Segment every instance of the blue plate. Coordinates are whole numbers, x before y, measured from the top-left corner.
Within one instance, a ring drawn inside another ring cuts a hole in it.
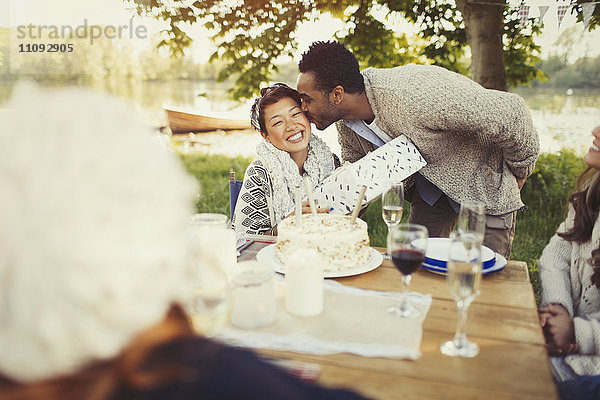
[[[506,258],[496,252],[495,257],[495,262],[492,266],[483,267],[482,271],[483,275],[501,270],[506,266],[507,262]],[[423,269],[437,274],[446,275],[447,271],[446,272],[446,267],[440,267],[429,264],[425,261],[422,265]]]

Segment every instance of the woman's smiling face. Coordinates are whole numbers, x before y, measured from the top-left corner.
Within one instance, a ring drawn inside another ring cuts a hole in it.
[[[597,169],[600,169],[600,125],[593,129],[592,133],[593,137],[593,141],[591,146],[588,151],[588,153],[584,157],[584,161],[587,166]]]
[[[285,97],[275,103],[267,105],[264,109],[264,120],[267,131],[267,134],[262,133],[263,137],[277,148],[288,153],[295,153],[307,150],[311,132],[310,123],[298,103],[293,98]]]

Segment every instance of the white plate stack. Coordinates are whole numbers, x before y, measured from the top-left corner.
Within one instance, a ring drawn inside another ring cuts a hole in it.
[[[427,270],[434,273],[445,275],[447,271],[448,247],[450,242],[450,238],[429,238],[427,248],[425,259],[422,267]],[[483,245],[481,249],[483,269],[481,273],[486,274],[501,270],[506,266],[507,262],[506,258]]]

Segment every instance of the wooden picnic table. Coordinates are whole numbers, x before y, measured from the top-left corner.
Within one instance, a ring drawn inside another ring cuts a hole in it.
[[[481,294],[470,306],[467,324],[467,336],[480,345],[480,354],[472,359],[445,356],[440,353],[439,344],[454,337],[458,316],[455,301],[449,296],[444,276],[434,274],[421,269],[413,275],[410,291],[432,294],[433,302],[424,323],[420,358],[414,361],[397,359],[364,357],[346,353],[322,356],[270,350],[259,350],[263,354],[302,362],[319,364],[322,369],[317,382],[327,386],[350,388],[368,397],[379,399],[558,399],[549,363],[542,330],[538,322],[537,308],[526,263],[510,260],[504,269],[484,276],[480,288]],[[401,291],[401,275],[389,260],[384,260],[381,266],[370,272],[355,276],[335,279],[342,284],[373,290]],[[255,242],[241,253],[240,261],[254,259],[257,252],[268,244]],[[357,329],[376,329],[376,327],[357,327]],[[382,252],[386,249],[376,248]]]

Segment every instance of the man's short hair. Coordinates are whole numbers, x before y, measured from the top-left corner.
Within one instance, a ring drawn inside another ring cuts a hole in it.
[[[350,51],[342,44],[336,41],[318,41],[311,44],[309,48],[302,56],[298,66],[301,73],[313,73],[314,75],[317,88],[321,91],[330,92],[335,86],[341,85],[347,93],[360,93],[365,90],[363,78],[360,72],[359,64],[354,54]]]

